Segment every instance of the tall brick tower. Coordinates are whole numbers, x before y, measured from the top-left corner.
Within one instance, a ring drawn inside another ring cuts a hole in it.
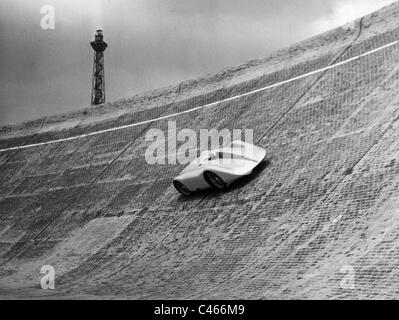
[[[92,47],[94,51],[93,76],[92,81],[92,87],[91,106],[101,104],[105,102],[105,86],[104,63],[104,52],[108,46],[106,42],[103,41],[103,35],[102,30],[97,30],[95,36],[95,41],[90,42]]]

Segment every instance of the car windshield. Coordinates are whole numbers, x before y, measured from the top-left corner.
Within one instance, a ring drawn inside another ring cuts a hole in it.
[[[234,156],[230,153],[222,152],[217,152],[210,154],[207,160],[210,161],[220,159],[232,159],[233,157]]]
[[[242,143],[237,142],[233,142],[231,145],[232,148],[242,148],[243,147]]]

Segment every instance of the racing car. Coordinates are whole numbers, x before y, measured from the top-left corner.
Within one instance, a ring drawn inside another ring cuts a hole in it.
[[[173,185],[177,191],[185,196],[189,196],[198,191],[214,188],[221,190],[225,189],[238,179],[242,177],[250,175],[253,171],[266,157],[266,150],[264,149],[242,141],[234,141],[225,147],[203,152],[200,157],[191,162],[173,181]]]

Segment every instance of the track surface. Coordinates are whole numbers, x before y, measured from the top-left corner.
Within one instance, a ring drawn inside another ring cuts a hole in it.
[[[399,45],[392,45],[341,65],[339,63],[399,40],[399,6],[395,4],[359,21],[352,27],[346,26],[299,44],[272,57],[232,71],[180,85],[176,94],[166,98],[167,103],[154,103],[99,121],[76,119],[73,126],[54,119],[43,119],[20,127],[0,129],[0,149],[9,149],[0,153],[0,298],[50,298],[54,297],[163,299],[302,298],[399,298],[399,220],[398,215],[399,193]],[[171,185],[171,179],[184,167],[180,165],[148,165],[144,157],[146,148],[145,133],[151,128],[167,129],[168,120],[176,120],[178,128],[255,129],[255,140],[268,151],[268,161],[261,165],[252,177],[241,181],[225,192],[210,192],[188,199],[178,196]],[[43,265],[52,265],[56,271],[56,291],[40,290],[40,270]],[[353,286],[344,286],[353,271]],[[218,108],[200,108],[216,102]],[[319,69],[324,70],[304,77],[300,76]],[[173,119],[162,117],[178,113]],[[59,143],[41,144],[62,139]],[[37,145],[21,149],[23,145]],[[149,120],[162,118],[155,123]]]

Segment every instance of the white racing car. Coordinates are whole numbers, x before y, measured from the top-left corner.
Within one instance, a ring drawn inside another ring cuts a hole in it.
[[[266,155],[266,151],[262,148],[240,141],[234,141],[228,146],[210,151],[203,152],[200,157],[195,160],[187,167],[173,181],[174,187],[182,194],[186,196],[191,196],[194,192],[207,189],[211,187],[221,190],[226,188],[238,179],[244,176],[250,175],[255,168],[263,161]]]

